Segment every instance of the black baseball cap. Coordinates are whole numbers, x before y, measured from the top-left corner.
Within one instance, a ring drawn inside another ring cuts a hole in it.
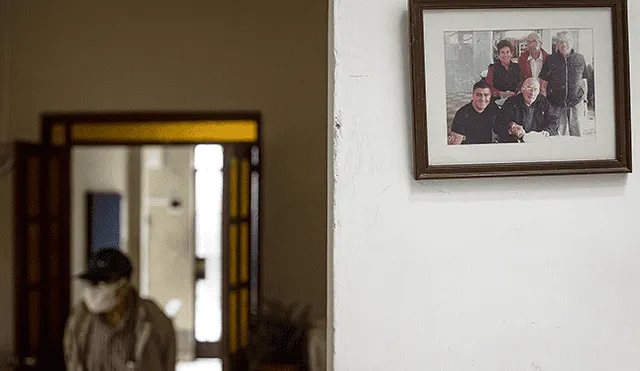
[[[124,277],[130,279],[132,272],[132,265],[130,259],[117,248],[102,248],[92,254],[89,260],[87,271],[77,276],[79,278],[93,283],[102,282],[114,282]]]

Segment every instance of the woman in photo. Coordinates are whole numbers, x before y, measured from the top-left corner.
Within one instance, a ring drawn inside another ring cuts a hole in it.
[[[513,44],[508,40],[502,40],[497,43],[498,58],[495,62],[489,65],[486,80],[491,88],[492,100],[506,99],[517,94],[518,86],[520,78],[520,69],[517,63],[511,61],[513,53]]]

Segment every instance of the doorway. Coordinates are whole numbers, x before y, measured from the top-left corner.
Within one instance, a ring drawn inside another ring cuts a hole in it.
[[[174,316],[192,317],[192,323],[198,321],[197,307],[208,309],[218,306],[218,316],[208,316],[210,325],[203,325],[201,331],[184,336],[182,342],[194,345],[184,358],[218,359],[224,370],[244,370],[246,362],[241,353],[247,343],[250,312],[258,307],[260,239],[258,194],[260,190],[259,133],[259,113],[202,113],[196,114],[99,114],[43,115],[43,144],[17,144],[16,209],[16,264],[19,273],[16,283],[17,356],[21,369],[42,370],[64,370],[61,354],[62,331],[71,304],[75,299],[70,278],[73,271],[60,263],[66,260],[77,266],[83,264],[76,251],[70,251],[73,218],[77,218],[77,200],[72,200],[73,151],[80,149],[103,149],[115,145],[137,148],[140,170],[154,160],[153,151],[149,152],[142,146],[162,146],[178,152],[180,147],[189,149],[192,162],[190,188],[193,197],[181,195],[185,182],[175,182],[164,199],[150,196],[138,212],[125,213],[123,239],[134,262],[141,268],[137,284],[142,294],[152,291],[150,266],[158,249],[159,234],[130,228],[137,218],[141,221],[150,216],[147,227],[171,223],[170,212],[186,214],[193,231],[189,251],[193,252],[185,266],[191,266],[193,301],[168,295],[164,299],[163,307]],[[210,188],[217,180],[221,201],[217,206],[211,203],[212,197],[200,196],[200,214],[197,207],[198,182]],[[218,152],[219,167],[213,170],[211,157],[198,169],[195,165],[196,153],[211,155]],[[207,264],[207,260],[215,260],[216,254],[221,264]],[[137,178],[130,168],[127,172],[129,180]],[[216,230],[219,243],[217,249],[211,243],[215,238]],[[122,210],[133,210],[129,202]],[[207,223],[220,223],[215,227],[206,227]],[[144,187],[143,177],[139,177],[139,186]],[[44,279],[55,273],[55,280]],[[32,205],[50,205],[47,209]],[[188,211],[188,205],[193,206],[193,212]]]

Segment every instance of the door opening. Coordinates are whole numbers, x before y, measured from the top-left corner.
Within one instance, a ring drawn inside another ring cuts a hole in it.
[[[258,128],[259,113],[246,113],[200,114],[97,114],[43,115],[43,144],[17,144],[16,183],[16,294],[16,370],[64,370],[62,351],[62,333],[72,300],[71,269],[65,262],[71,262],[72,217],[79,212],[71,209],[71,150],[85,145],[91,148],[118,145],[136,148],[145,145],[168,145],[172,148],[190,146],[192,162],[191,191],[204,187],[218,187],[210,192],[201,191],[200,200],[219,197],[220,203],[201,207],[200,214],[195,208],[189,219],[193,230],[190,260],[194,296],[191,311],[197,323],[197,306],[209,312],[198,317],[203,329],[197,332],[193,327],[194,358],[213,358],[206,364],[221,363],[225,371],[247,369],[243,351],[248,342],[249,313],[258,306],[259,253],[258,218],[250,216],[259,213],[256,195],[259,191],[259,182],[252,181],[260,166],[250,156],[259,146]],[[142,279],[144,275],[150,276],[149,261],[151,253],[144,254],[140,246],[145,243],[142,231],[132,232],[131,216],[143,220],[145,215],[141,210],[137,216],[128,205],[123,208],[129,214],[125,217],[123,238],[128,238],[129,251],[140,269],[139,290],[149,292],[154,289]],[[196,171],[195,154],[206,150],[222,152],[216,178],[213,171],[206,170],[212,162],[211,157]],[[206,242],[206,227],[210,222],[219,226],[217,247]],[[168,300],[161,306],[177,318],[186,304]],[[176,211],[190,202],[168,192],[169,209]],[[152,225],[162,219],[161,213],[150,212]],[[149,211],[163,201],[150,197]],[[177,251],[184,252],[184,245],[176,244]],[[138,162],[142,169],[141,156],[138,151]],[[197,144],[206,145],[195,150]],[[129,171],[129,180],[135,172]],[[218,212],[218,221],[213,217]]]

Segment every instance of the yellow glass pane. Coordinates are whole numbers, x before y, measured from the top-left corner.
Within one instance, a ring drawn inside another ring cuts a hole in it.
[[[247,288],[243,288],[240,293],[240,337],[241,345],[244,349],[248,345],[249,335],[249,292]]]
[[[238,320],[237,317],[237,292],[231,291],[229,294],[229,349],[230,353],[235,353],[238,348],[237,338],[238,340],[237,331]]]
[[[240,275],[241,283],[247,283],[249,279],[249,232],[248,223],[241,223],[240,234]]]
[[[238,181],[237,177],[238,173],[238,159],[232,156],[229,175],[230,179],[229,184],[229,212],[231,217],[236,217],[238,214],[238,202],[237,198],[238,192]]]
[[[51,135],[51,143],[56,146],[61,146],[65,145],[66,141],[66,128],[64,124],[55,124],[52,126]]]
[[[240,194],[240,204],[241,216],[244,217],[248,216],[249,208],[249,204],[250,190],[249,183],[250,165],[248,159],[243,159],[241,163]]]
[[[237,225],[231,224],[229,231],[230,235],[229,236],[229,282],[231,286],[237,284],[237,272],[238,262],[237,237]]]
[[[29,216],[34,217],[38,215],[40,210],[40,202],[39,187],[38,189],[40,171],[39,167],[40,165],[39,158],[35,157],[28,158],[27,167],[27,180],[26,178],[27,186],[26,195],[27,211]]]
[[[193,121],[122,122],[78,122],[73,124],[71,130],[71,137],[74,143],[91,142],[129,142],[133,143],[148,142],[194,143],[211,142],[256,142],[258,138],[258,126],[256,121],[250,120],[197,120]]]

